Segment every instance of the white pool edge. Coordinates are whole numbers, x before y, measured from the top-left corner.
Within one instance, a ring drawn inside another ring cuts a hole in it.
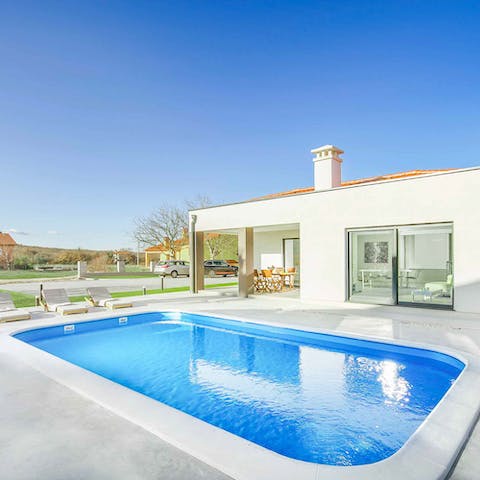
[[[480,388],[480,362],[476,357],[442,346],[345,333],[315,328],[309,329],[302,325],[263,321],[235,315],[224,315],[217,312],[197,311],[190,309],[135,309],[126,310],[123,314],[90,314],[72,318],[59,317],[54,320],[37,320],[34,325],[11,325],[7,332],[0,333],[0,345],[8,352],[42,373],[152,433],[182,450],[238,480],[263,480],[300,478],[307,480],[337,479],[341,480],[412,479],[432,480],[445,478],[450,470],[476,422],[480,408],[480,399],[476,393]],[[162,312],[181,312],[202,315],[209,315],[219,318],[352,338],[431,350],[453,356],[466,364],[465,368],[450,389],[422,424],[402,447],[391,457],[373,464],[349,467],[330,466],[299,461],[283,456],[150,398],[34,347],[10,336],[23,331],[57,325],[105,319],[157,311]]]

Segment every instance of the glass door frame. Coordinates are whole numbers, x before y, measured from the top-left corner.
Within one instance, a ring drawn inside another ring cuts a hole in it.
[[[346,301],[353,302],[356,300],[351,300],[351,289],[352,285],[351,272],[352,262],[351,233],[366,231],[370,232],[375,231],[382,231],[393,230],[393,249],[391,262],[392,272],[392,290],[393,306],[401,306],[419,308],[446,310],[454,310],[455,300],[455,280],[454,281],[452,291],[452,300],[451,304],[440,304],[399,301],[399,268],[398,263],[399,229],[405,227],[437,226],[438,225],[451,226],[450,243],[449,245],[453,277],[455,279],[454,271],[455,270],[454,249],[454,221],[446,221],[444,222],[435,222],[412,224],[392,225],[369,227],[354,227],[345,229],[346,249]],[[369,303],[373,305],[379,305],[392,306],[392,304],[386,303]]]
[[[355,300],[351,300],[352,279],[351,278],[351,268],[353,264],[352,260],[351,233],[372,232],[387,233],[392,234],[393,245],[390,264],[392,279],[391,303],[382,303],[368,302],[368,304],[377,305],[393,306],[398,304],[398,279],[396,278],[397,266],[398,262],[397,257],[398,246],[397,245],[398,235],[396,226],[377,226],[375,227],[362,227],[346,229],[347,259],[347,272],[346,276],[347,280],[346,300],[354,302]]]
[[[286,255],[286,241],[293,240],[298,240],[299,244],[298,246],[300,250],[300,237],[288,237],[282,239],[282,255],[283,259],[284,267],[286,267],[285,263]],[[295,276],[294,285],[296,287],[300,287],[300,274],[299,276],[300,271],[297,271]],[[301,265],[299,265],[299,270],[301,269]],[[300,260],[299,258],[299,262],[300,264]]]

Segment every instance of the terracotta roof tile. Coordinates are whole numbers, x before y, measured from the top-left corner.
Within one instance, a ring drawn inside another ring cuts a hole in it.
[[[167,251],[169,250],[168,246],[164,243],[145,248],[144,252],[162,252]],[[188,236],[186,239],[185,237],[174,241],[177,248],[182,247],[188,245],[189,241]]]
[[[4,233],[0,232],[0,245],[3,246],[13,246],[17,245],[15,241],[11,236],[9,233]]]
[[[346,181],[341,183],[341,187],[357,185],[375,182],[392,180],[413,177],[430,174],[445,172],[454,170],[456,169],[432,169],[430,170],[415,170],[371,177],[355,180]],[[276,198],[295,195],[312,192],[314,191],[314,187],[305,187],[277,193],[270,194],[252,199],[253,200],[264,200],[272,198]]]

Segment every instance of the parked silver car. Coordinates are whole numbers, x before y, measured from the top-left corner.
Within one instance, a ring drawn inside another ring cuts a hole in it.
[[[166,261],[161,261],[156,264],[154,268],[154,272],[164,276],[169,274],[173,279],[180,275],[189,276],[189,271],[190,269],[189,262],[181,260],[168,260]]]

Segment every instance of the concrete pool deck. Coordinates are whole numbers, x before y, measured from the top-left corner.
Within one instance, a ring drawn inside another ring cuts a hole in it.
[[[0,375],[2,387],[0,391],[0,412],[2,424],[0,431],[2,478],[13,480],[27,478],[49,479],[84,478],[167,479],[224,478],[228,477],[161,440],[155,436],[20,362],[0,347]],[[174,294],[138,297],[136,308],[123,311],[127,314],[154,309],[178,309],[249,318],[268,323],[291,324],[293,315],[295,324],[313,330],[329,330],[339,333],[364,335],[383,339],[422,342],[454,349],[480,358],[480,316],[440,311],[394,307],[376,307],[354,304],[304,304],[296,299],[265,295],[248,299],[235,298],[230,290],[222,289],[193,297],[187,294]],[[35,314],[32,320],[0,325],[0,334],[41,325],[73,322],[112,314],[101,309],[91,309],[91,314],[61,317],[29,309]],[[480,470],[477,460],[480,449],[480,431],[477,427],[462,454],[450,478],[461,480],[480,478]]]

